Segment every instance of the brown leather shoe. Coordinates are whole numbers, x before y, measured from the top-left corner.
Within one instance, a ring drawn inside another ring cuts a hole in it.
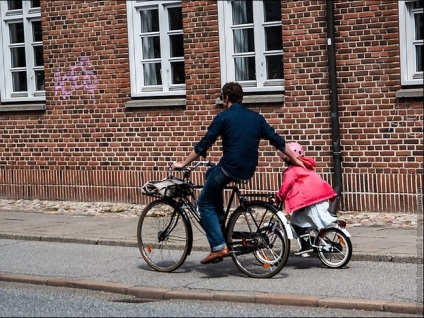
[[[221,259],[230,255],[230,252],[227,246],[224,247],[224,248],[218,251],[212,252],[206,257],[200,261],[203,264],[207,264],[221,260],[223,260]]]

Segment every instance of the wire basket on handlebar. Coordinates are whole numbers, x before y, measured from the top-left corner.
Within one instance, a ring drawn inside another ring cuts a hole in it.
[[[173,169],[169,167],[169,172],[168,176],[164,179],[160,180],[153,180],[148,182],[143,185],[141,189],[143,194],[160,198],[164,197],[173,198],[183,196],[187,196],[191,194],[193,190],[193,185],[190,179],[191,171],[195,169],[199,166],[212,166],[213,163],[206,161],[202,161],[197,163],[193,169],[187,168],[179,169],[175,169],[183,172],[183,179],[177,178],[173,175]]]
[[[190,184],[180,179],[172,177],[168,177],[162,180],[156,180],[150,181],[143,185],[141,189],[143,194],[150,196],[159,197],[164,197],[173,198],[181,196],[190,194],[191,190]]]

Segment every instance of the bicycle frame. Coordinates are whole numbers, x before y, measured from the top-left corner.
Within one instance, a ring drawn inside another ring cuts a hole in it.
[[[241,181],[236,183],[237,185],[226,186],[224,190],[231,190],[230,196],[227,202],[227,205],[225,210],[225,215],[224,228],[229,216],[232,205],[236,197],[238,198],[241,207],[244,208],[244,203],[248,201],[247,197],[259,197],[267,199],[268,203],[273,204],[273,197],[274,195],[262,193],[249,194],[241,193],[239,185],[245,182]],[[200,226],[204,229],[201,220],[199,212],[197,210],[197,206],[186,196],[181,196],[178,201],[178,205],[185,211],[187,210],[183,207],[187,207],[189,212],[194,218]],[[292,229],[285,215],[282,211],[282,203],[277,206],[278,210],[278,216],[280,220],[281,220],[286,231],[289,239],[293,239],[294,238]],[[191,169],[185,169],[183,179],[186,181],[190,181]],[[197,185],[192,185],[192,198],[194,202],[198,199],[194,195],[194,190],[203,188],[203,186]],[[201,161],[196,164],[193,170],[201,165],[208,166],[214,165],[208,161]]]
[[[183,211],[188,211],[202,228],[204,229],[197,207],[195,203],[197,198],[192,194],[192,200],[187,196],[181,196],[177,202],[177,206],[181,207]],[[236,197],[237,197],[240,203],[240,206],[244,207],[245,197],[241,192],[238,186],[232,185],[234,186],[228,186],[224,188],[227,190],[231,190],[231,193],[224,211],[225,213],[225,220],[224,225],[227,220],[231,210],[232,205]],[[192,187],[193,191],[196,189],[200,189],[204,186],[194,185]]]
[[[224,190],[232,190],[226,204],[224,211],[225,215],[224,228],[231,212],[231,209],[236,198],[237,197],[241,207],[244,208],[244,203],[248,201],[248,197],[266,198],[271,205],[273,203],[271,194],[261,193],[253,193],[249,194],[240,192],[240,185],[247,182],[243,181],[235,182],[236,185],[230,185],[225,187]],[[187,209],[191,215],[204,230],[203,225],[196,205],[197,199],[194,193],[195,190],[202,189],[202,185],[191,184],[192,192],[190,196],[183,196],[179,197],[177,204],[181,209],[187,213]],[[209,161],[199,161],[192,170],[188,168],[184,169],[183,180],[187,182],[191,182],[190,179],[191,172],[200,166],[211,166],[214,164]],[[283,212],[279,209],[278,215],[286,230],[289,239],[293,239],[293,234],[290,226]],[[172,176],[172,170],[170,167],[169,172]]]
[[[289,255],[290,247],[291,229],[287,227],[287,221],[282,212],[278,210],[271,200],[270,194],[260,193],[243,193],[240,189],[240,185],[244,182],[236,182],[223,188],[226,190],[223,211],[225,219],[221,227],[233,260],[236,266],[244,273],[250,277],[267,278],[274,276],[283,268]],[[157,271],[170,272],[180,267],[191,252],[193,245],[193,225],[205,235],[206,230],[197,207],[198,190],[202,189],[203,185],[192,184],[191,177],[192,168],[183,168],[183,180],[173,175],[171,168],[167,179],[175,179],[177,186],[171,197],[158,192],[147,193],[158,198],[147,205],[140,216],[137,228],[137,243],[144,260]],[[204,165],[212,166],[210,162],[200,162],[195,166]],[[262,197],[262,199],[247,199],[247,197]],[[147,222],[150,212],[154,218]]]

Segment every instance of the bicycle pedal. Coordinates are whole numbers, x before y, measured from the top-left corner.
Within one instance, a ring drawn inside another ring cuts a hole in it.
[[[211,262],[214,263],[218,263],[224,260],[222,259],[224,258],[219,258],[215,259]]]

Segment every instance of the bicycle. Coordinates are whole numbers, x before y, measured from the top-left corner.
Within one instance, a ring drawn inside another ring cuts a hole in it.
[[[169,167],[169,174],[165,180],[149,182],[142,187],[143,194],[158,198],[146,206],[140,215],[137,230],[137,239],[138,247],[144,260],[152,269],[162,272],[173,272],[181,266],[191,252],[193,245],[193,239],[192,220],[199,225],[205,235],[200,215],[196,208],[197,192],[202,186],[193,184],[191,180],[191,172],[201,166],[210,166],[215,165],[208,161],[200,161],[192,168],[182,168],[183,179],[175,178],[173,169]],[[268,201],[257,199],[248,201],[247,196],[267,197],[267,194],[244,194],[239,190],[241,183],[235,183],[226,187],[231,193],[225,209],[225,221],[222,225],[224,236],[233,261],[240,271],[250,277],[257,278],[269,278],[279,273],[286,264],[290,250],[291,230],[283,213]],[[231,212],[231,208],[236,197],[240,204]]]
[[[352,256],[353,250],[351,240],[351,234],[346,229],[346,221],[339,219],[320,230],[316,227],[309,227],[307,230],[309,237],[310,246],[324,265],[330,268],[342,268],[348,264]],[[333,215],[335,215],[335,211],[337,198],[330,203],[329,212]],[[281,202],[277,205],[277,209],[282,210],[283,202]],[[297,235],[294,229],[292,228],[293,237],[297,239]]]

